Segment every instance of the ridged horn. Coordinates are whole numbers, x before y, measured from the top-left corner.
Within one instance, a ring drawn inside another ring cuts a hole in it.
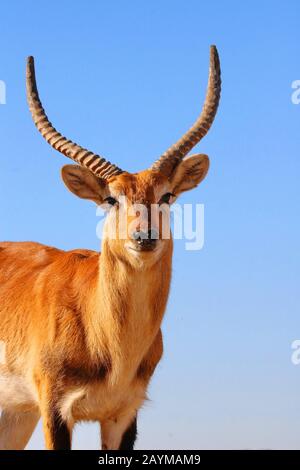
[[[39,97],[36,81],[34,62],[34,58],[30,56],[27,60],[26,77],[26,84],[28,105],[31,112],[34,123],[39,131],[45,139],[53,148],[82,166],[87,168],[97,176],[105,179],[123,172],[120,168],[114,165],[109,161],[69,140],[57,131],[50,122],[45,112]]]
[[[200,115],[192,127],[173,145],[152,165],[151,169],[159,171],[169,176],[178,164],[188,153],[208,132],[214,120],[218,108],[221,91],[221,75],[219,58],[216,46],[212,45],[210,49],[210,63],[208,85],[205,101]]]

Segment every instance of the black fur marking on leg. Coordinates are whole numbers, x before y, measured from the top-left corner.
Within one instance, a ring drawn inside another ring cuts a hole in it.
[[[135,417],[133,421],[124,433],[122,439],[119,449],[120,450],[133,450],[134,448],[135,441],[137,436],[137,417],[136,419]]]
[[[70,432],[66,423],[62,419],[59,413],[56,409],[53,409],[51,419],[51,431],[53,438],[53,444],[54,450],[71,450],[71,443]]]

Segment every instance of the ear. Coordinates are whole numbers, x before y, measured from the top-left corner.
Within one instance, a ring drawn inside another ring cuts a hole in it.
[[[74,194],[79,197],[84,199],[88,199],[94,201],[98,205],[102,203],[105,196],[107,192],[107,186],[105,180],[97,177],[87,169],[76,165],[65,165],[61,171],[61,175],[64,182],[68,189]]]
[[[172,190],[176,196],[185,191],[192,189],[198,185],[205,177],[208,171],[209,167],[209,159],[207,155],[201,154],[196,154],[184,158],[178,165],[175,169],[171,177]]]

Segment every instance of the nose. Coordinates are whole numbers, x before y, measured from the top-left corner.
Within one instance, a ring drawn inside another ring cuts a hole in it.
[[[153,249],[158,239],[158,234],[157,230],[153,229],[149,229],[148,232],[140,231],[135,231],[133,234],[133,238],[137,244],[141,249]]]

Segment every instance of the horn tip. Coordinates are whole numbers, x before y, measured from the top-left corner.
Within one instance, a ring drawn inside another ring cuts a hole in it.
[[[34,63],[34,57],[32,56],[28,56],[27,59],[27,64],[29,65],[33,65]]]
[[[211,45],[210,48],[211,55],[217,55],[218,57],[218,51],[216,45]]]
[[[34,57],[32,56],[28,56],[27,58],[26,65],[27,73],[27,77],[28,77],[33,74],[34,75],[35,66],[34,65]]]
[[[212,68],[219,71],[220,67],[220,61],[218,51],[216,46],[215,45],[211,45],[210,48],[210,63]]]

